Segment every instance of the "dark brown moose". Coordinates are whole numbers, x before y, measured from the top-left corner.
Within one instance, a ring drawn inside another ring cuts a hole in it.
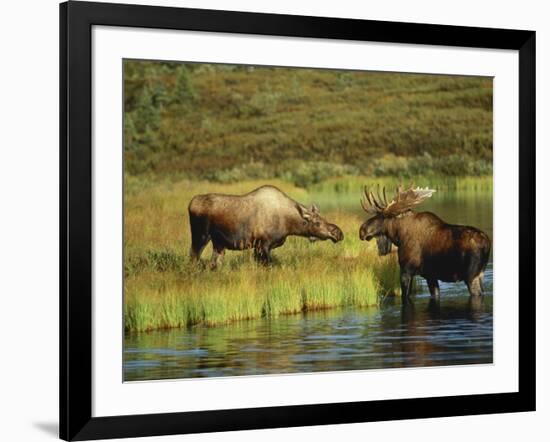
[[[464,281],[471,295],[480,295],[483,291],[483,273],[488,260],[491,246],[489,238],[485,233],[474,227],[448,224],[431,212],[416,213],[411,209],[433,194],[435,190],[410,187],[408,190],[397,189],[396,196],[388,203],[384,188],[382,196],[377,190],[377,199],[372,191],[365,188],[365,201],[361,200],[362,208],[373,216],[361,225],[359,235],[361,240],[377,239],[380,255],[390,253],[392,244],[397,246],[400,269],[400,277],[402,296],[409,297],[413,276],[419,275],[426,279],[431,295],[435,297],[439,296],[439,281],[449,282]]]
[[[221,263],[225,249],[234,250],[254,249],[255,258],[263,264],[271,263],[271,250],[283,245],[289,235],[306,237],[313,241],[318,239],[323,240],[329,239],[335,242],[343,240],[343,233],[339,227],[328,222],[320,216],[319,209],[314,205],[309,209],[292,199],[276,187],[266,185],[244,195],[230,195],[211,193],[193,197],[188,207],[192,239],[191,258],[198,261],[203,250],[209,241],[212,241],[213,249],[211,267],[215,268]]]

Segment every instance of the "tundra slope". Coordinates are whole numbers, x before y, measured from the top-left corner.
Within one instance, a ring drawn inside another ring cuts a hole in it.
[[[225,250],[237,250],[254,249],[255,259],[264,264],[270,263],[272,249],[282,246],[290,235],[306,237],[313,241],[330,239],[334,242],[342,241],[344,236],[339,227],[326,221],[320,214],[319,209],[314,205],[309,209],[294,200],[274,186],[262,186],[244,195],[229,195],[212,193],[193,197],[188,207],[192,239],[191,258],[198,261],[205,246],[212,240],[213,250],[211,265],[213,269],[221,264]]]

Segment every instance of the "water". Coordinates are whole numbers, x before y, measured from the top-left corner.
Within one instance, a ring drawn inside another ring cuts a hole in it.
[[[432,211],[448,223],[471,225],[481,229],[492,238],[493,229],[492,198],[492,190],[441,190],[434,193],[432,197],[426,200],[418,207],[418,211]],[[368,216],[358,203],[361,196],[360,189],[358,191],[341,194],[326,191],[312,192],[312,199],[320,205],[321,214],[332,210],[343,210],[357,214],[366,220]],[[388,189],[388,200],[392,195]]]
[[[158,379],[229,376],[429,366],[493,363],[493,268],[491,260],[485,273],[486,295],[480,298],[470,298],[464,283],[448,284],[440,282],[441,296],[439,302],[430,298],[427,287],[423,280],[418,279],[418,292],[409,303],[403,304],[399,298],[387,298],[381,308],[324,311],[270,319],[261,319],[212,328],[200,327],[126,335],[124,371],[126,381]],[[492,237],[492,201],[490,192],[443,192],[424,205],[424,209],[433,211],[449,222],[473,225],[485,231]],[[355,207],[339,207],[355,211]]]

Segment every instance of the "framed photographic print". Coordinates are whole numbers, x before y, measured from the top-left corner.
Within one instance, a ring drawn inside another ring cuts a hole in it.
[[[312,425],[535,410],[535,32],[526,31],[67,1],[60,6],[61,263],[60,268],[60,437],[76,440]]]

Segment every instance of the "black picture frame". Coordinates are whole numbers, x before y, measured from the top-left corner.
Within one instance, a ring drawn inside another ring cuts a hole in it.
[[[535,32],[530,31],[405,23],[205,10],[71,1],[60,5],[60,390],[60,438],[67,440],[82,440],[283,427],[527,411],[535,411]],[[373,401],[139,415],[92,417],[92,138],[91,31],[93,25],[168,29],[350,40],[516,50],[519,54],[519,259],[519,287],[529,296],[521,296],[519,304],[519,392]]]

